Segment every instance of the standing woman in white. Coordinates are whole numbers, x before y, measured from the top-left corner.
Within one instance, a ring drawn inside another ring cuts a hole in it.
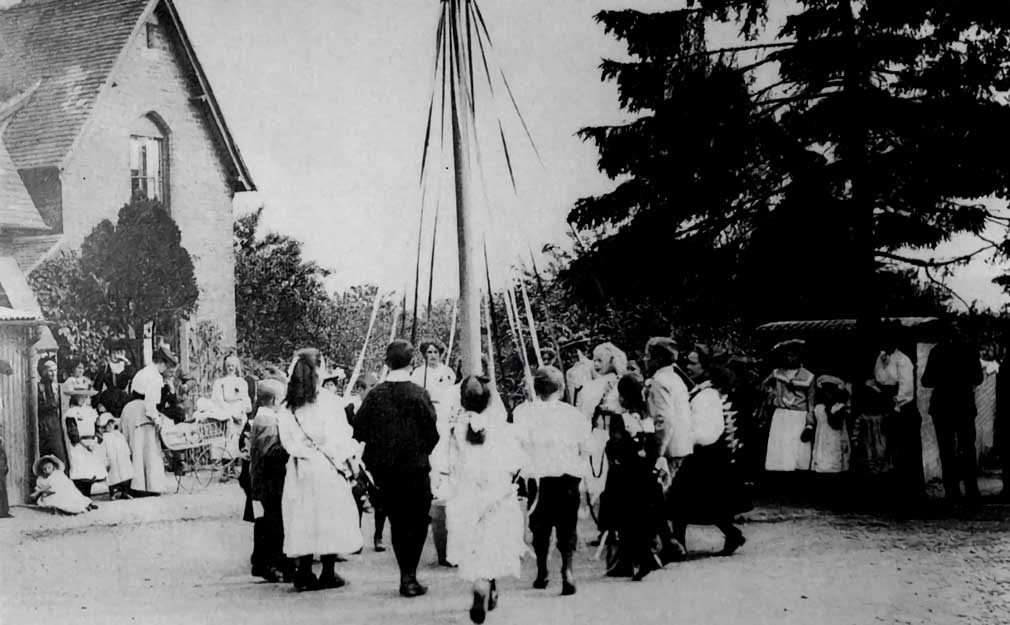
[[[802,349],[806,343],[797,339],[777,344],[773,350],[773,355],[780,364],[764,382],[772,394],[774,410],[769,431],[765,467],[766,471],[810,471],[812,458],[811,439],[807,440],[804,433],[807,423],[815,423],[817,419],[813,416],[815,375],[802,366]]]

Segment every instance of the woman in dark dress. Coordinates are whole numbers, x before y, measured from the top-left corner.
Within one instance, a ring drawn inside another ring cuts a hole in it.
[[[131,401],[131,396],[127,389],[135,374],[136,370],[127,357],[128,349],[128,342],[119,340],[112,340],[109,345],[109,358],[101,367],[94,381],[94,388],[97,393],[93,400],[94,406],[103,405],[115,418],[120,418],[124,406]]]
[[[611,577],[633,577],[637,582],[660,566],[654,549],[662,521],[662,489],[655,469],[658,456],[658,444],[652,419],[648,417],[644,397],[644,384],[638,374],[625,374],[617,384],[621,413],[609,415],[609,439],[606,445],[606,455],[609,460],[609,468],[604,496],[607,503],[601,522],[610,535],[609,543],[616,538],[617,556],[606,573]]]
[[[721,555],[730,555],[746,542],[742,533],[734,524],[734,516],[752,509],[744,490],[742,479],[735,466],[733,451],[739,447],[736,440],[736,421],[738,416],[733,407],[734,383],[729,370],[721,366],[720,359],[704,346],[696,346],[688,355],[683,364],[693,386],[690,390],[693,410],[700,394],[715,389],[722,400],[723,433],[716,442],[705,446],[696,446],[691,454],[685,458],[674,479],[668,494],[668,510],[673,528],[674,537],[685,548],[686,525],[714,525],[724,533],[725,541]]]

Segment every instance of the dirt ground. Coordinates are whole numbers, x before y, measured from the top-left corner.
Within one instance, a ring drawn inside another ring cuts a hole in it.
[[[502,603],[488,623],[595,623],[830,624],[1010,623],[1010,507],[989,503],[976,513],[940,508],[928,520],[900,521],[877,516],[838,515],[809,509],[778,507],[757,509],[743,526],[748,542],[734,557],[713,557],[722,540],[714,528],[692,527],[687,538],[695,557],[652,574],[642,582],[606,579],[590,547],[581,548],[577,565],[578,595],[561,599],[558,575],[547,591],[532,590],[533,562],[526,560],[521,580],[502,580]],[[430,540],[420,577],[431,589],[427,596],[409,600],[398,597],[396,566],[391,552],[375,553],[369,548],[338,567],[351,584],[339,590],[296,594],[289,586],[261,583],[247,574],[252,538],[251,525],[238,520],[242,494],[230,483],[196,494],[101,504],[100,510],[78,517],[57,517],[24,508],[15,509],[16,518],[0,524],[0,623],[7,624],[237,624],[382,624],[467,623],[468,587],[449,570],[435,566]],[[593,537],[589,521],[581,528],[584,540]]]

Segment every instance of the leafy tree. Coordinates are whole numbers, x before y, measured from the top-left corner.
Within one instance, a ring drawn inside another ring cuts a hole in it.
[[[105,353],[105,341],[110,333],[107,312],[107,301],[95,280],[81,271],[80,254],[76,251],[65,251],[39,264],[28,276],[28,282],[39,302],[44,318],[49,322],[59,347],[59,357],[62,362],[82,359],[93,364],[98,362]]]
[[[84,359],[94,364],[103,356],[105,340],[112,334],[140,338],[145,323],[170,323],[189,316],[196,307],[198,292],[191,258],[181,243],[181,235],[175,223],[157,202],[137,197],[121,209],[116,225],[103,219],[85,239],[80,251],[66,251],[40,264],[28,276],[29,283],[39,300],[43,315],[52,323],[62,359]]]
[[[303,259],[301,243],[293,238],[273,232],[261,236],[257,234],[262,213],[261,209],[238,218],[234,226],[237,330],[240,349],[247,356],[259,361],[286,362],[297,348],[312,346],[323,348],[329,345],[335,322],[333,304],[322,282],[329,272],[316,264]]]
[[[1004,241],[980,239],[979,247],[954,259],[924,260],[903,253],[908,249],[932,249],[959,233],[982,237],[985,227],[1008,223],[982,200],[1007,197],[1010,167],[990,156],[1008,141],[1010,114],[1002,96],[1010,87],[1010,8],[994,3],[955,3],[943,0],[800,0],[781,26],[765,24],[768,0],[692,0],[689,9],[650,14],[633,11],[604,11],[596,15],[607,31],[627,43],[630,62],[603,61],[603,78],[616,81],[622,106],[637,117],[626,125],[583,129],[582,135],[598,145],[601,170],[620,182],[613,192],[580,200],[571,213],[571,221],[595,235],[585,261],[604,271],[601,281],[621,295],[636,294],[677,302],[708,315],[743,316],[877,314],[886,293],[879,273],[890,263],[932,271],[982,254],[1007,252]],[[706,45],[706,24],[730,24],[740,31],[740,45],[710,51]],[[778,68],[773,80],[758,79],[767,68]],[[672,281],[648,279],[658,269]]]
[[[88,280],[104,297],[107,305],[102,312],[113,332],[141,337],[145,323],[169,324],[188,317],[195,311],[199,294],[192,259],[181,243],[181,234],[175,222],[158,201],[137,196],[120,210],[116,225],[103,219],[82,242],[79,267]]]

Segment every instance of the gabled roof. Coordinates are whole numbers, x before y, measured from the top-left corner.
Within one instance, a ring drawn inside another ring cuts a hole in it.
[[[164,4],[178,32],[183,50],[181,62],[190,64],[204,92],[211,119],[246,190],[255,190],[248,170],[237,149],[171,0],[24,0],[19,4],[0,11],[0,100],[6,99],[39,81],[39,86],[4,130],[2,138],[19,169],[63,165],[100,95],[108,86],[112,75],[129,42],[139,32],[148,15],[160,4]]]
[[[37,230],[50,230],[44,222],[24,185],[11,157],[0,140],[0,229]],[[0,132],[2,132],[8,120],[31,94],[31,90],[5,102],[0,99]]]

